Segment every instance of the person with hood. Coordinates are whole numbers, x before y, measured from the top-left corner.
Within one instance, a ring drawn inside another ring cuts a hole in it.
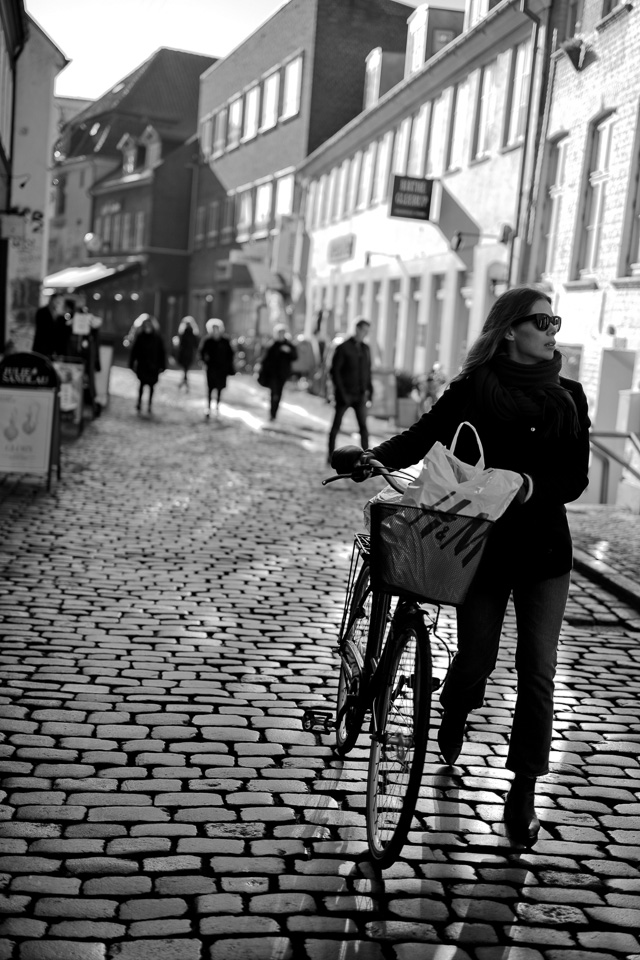
[[[185,387],[186,391],[189,392],[189,386],[188,373],[196,358],[198,349],[199,339],[199,334],[198,327],[193,317],[189,316],[185,316],[180,323],[177,334],[176,355],[176,359],[179,366],[183,372],[183,377],[179,384],[179,389]]]
[[[297,349],[291,341],[286,328],[283,324],[277,324],[274,328],[274,340],[267,348],[261,362],[260,375],[260,384],[269,388],[270,392],[270,420],[275,421],[285,385],[291,374],[292,365],[298,356]]]
[[[222,320],[215,318],[210,318],[206,324],[206,335],[199,346],[199,355],[205,366],[207,382],[207,405],[205,413],[206,419],[210,417],[212,394],[216,392],[216,412],[219,412],[222,391],[226,388],[228,377],[235,373],[233,348],[228,338],[224,333],[224,324]]]
[[[151,415],[154,389],[160,375],[166,368],[166,352],[156,319],[150,315],[145,315],[133,341],[129,363],[130,368],[135,372],[139,382],[139,389],[136,410],[141,411],[144,387],[148,387],[148,411]]]

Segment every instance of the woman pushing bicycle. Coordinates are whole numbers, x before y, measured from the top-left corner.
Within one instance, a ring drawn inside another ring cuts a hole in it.
[[[558,642],[569,588],[572,559],[572,542],[564,505],[578,498],[588,485],[589,421],[586,398],[581,383],[560,376],[562,358],[555,345],[562,318],[553,315],[549,297],[531,286],[511,289],[496,300],[461,370],[435,405],[406,431],[363,453],[355,471],[358,480],[368,476],[367,462],[373,458],[394,471],[419,462],[436,440],[449,446],[460,422],[469,421],[479,432],[487,467],[507,469],[522,474],[523,484],[507,512],[497,521],[464,603],[457,610],[457,649],[440,696],[443,713],[437,739],[444,762],[454,765],[462,749],[467,715],[483,705],[486,683],[496,664],[502,627],[509,599],[512,595],[518,629],[516,654],[517,694],[505,767],[515,773],[504,809],[505,828],[514,842],[532,845],[540,828],[534,805],[536,778],[547,774],[552,734],[554,681]],[[455,451],[462,460],[477,461],[475,442],[469,430]]]

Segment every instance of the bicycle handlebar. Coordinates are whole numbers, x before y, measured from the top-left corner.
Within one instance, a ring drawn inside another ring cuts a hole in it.
[[[399,484],[391,471],[380,462],[372,458],[367,460],[367,465],[372,469],[371,476],[382,476],[393,489],[400,493],[404,493],[404,487]],[[326,485],[337,480],[344,479],[354,479],[354,471],[347,473],[339,473],[322,481],[322,485]],[[350,448],[350,451],[358,449],[359,451],[358,461],[363,451],[358,448]],[[356,464],[354,461],[354,468]]]

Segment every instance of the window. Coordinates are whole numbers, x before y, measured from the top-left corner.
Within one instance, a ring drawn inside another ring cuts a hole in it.
[[[259,86],[255,86],[248,91],[245,98],[244,125],[243,139],[248,140],[254,138],[258,132],[259,110],[259,96],[260,90]]]
[[[218,235],[219,205],[218,201],[211,201],[208,206],[207,229],[207,245],[214,245]]]
[[[125,150],[123,156],[123,171],[124,175],[128,175],[133,174],[136,168],[136,162],[137,152],[134,144],[130,143],[128,147]]]
[[[322,175],[318,182],[315,197],[315,206],[314,211],[313,224],[316,228],[323,226],[322,214],[325,207],[325,196],[327,188],[327,175]]]
[[[221,242],[230,242],[233,238],[235,226],[235,222],[237,199],[236,194],[229,194],[225,200],[224,209],[224,219],[221,237]]]
[[[427,176],[439,176],[443,172],[445,156],[444,158],[449,108],[449,96],[447,90],[433,103],[431,129],[429,139],[427,166]]]
[[[349,181],[347,199],[346,213],[349,214],[353,212],[356,204],[362,158],[362,154],[360,151],[352,158],[349,174]]]
[[[405,69],[405,76],[409,76],[421,69],[425,62],[427,33],[427,7],[420,8],[409,18],[408,29],[407,54]]]
[[[271,224],[272,203],[273,193],[273,183],[271,181],[261,184],[256,188],[255,230],[268,230]]]
[[[143,250],[145,238],[145,215],[144,211],[138,211],[135,213],[134,224],[134,250]]]
[[[238,195],[238,199],[237,240],[246,239],[253,226],[253,207],[251,190],[246,190]]]
[[[346,211],[350,161],[348,158],[341,164],[338,180],[336,204],[336,217],[339,219],[343,217]]]
[[[468,118],[469,96],[469,80],[457,85],[454,92],[453,111],[450,134],[447,169],[451,170],[460,169],[463,165],[465,158],[465,144]]]
[[[407,117],[402,122],[398,128],[395,141],[392,168],[392,174],[402,175],[406,173],[407,158],[411,129],[411,117]]]
[[[276,216],[289,216],[293,211],[294,187],[294,174],[289,174],[278,179],[276,187],[275,212]]]
[[[321,184],[318,215],[319,219],[319,226],[325,226],[329,221],[329,215],[331,195],[331,177],[330,174],[322,177]]]
[[[213,155],[218,156],[224,151],[226,142],[227,112],[227,108],[223,108],[215,117],[215,129],[213,149]]]
[[[622,272],[626,274],[640,275],[640,119],[636,129],[636,142],[634,151],[635,161],[635,168],[630,182],[631,194],[633,198],[629,214],[630,231],[628,244],[626,250],[626,261]]]
[[[305,222],[307,231],[311,231],[314,226],[314,221],[315,199],[317,191],[317,181],[312,181],[309,185],[306,193],[305,206]]]
[[[373,195],[372,199],[374,203],[382,202],[386,199],[389,185],[389,171],[393,137],[393,131],[388,131],[381,140],[378,146],[373,188]]]
[[[467,30],[474,26],[478,21],[487,15],[489,8],[489,0],[469,0],[467,8],[467,21],[465,25],[465,30]]]
[[[261,130],[265,130],[274,127],[277,121],[278,111],[279,87],[279,73],[276,72],[267,77],[264,82],[263,89],[262,111],[261,124]]]
[[[584,0],[568,0],[566,30],[566,37],[571,38],[582,29],[582,21],[584,4]]]
[[[365,92],[363,105],[365,110],[377,103],[379,96],[381,74],[382,56],[382,52],[380,46],[371,51],[366,59],[365,78]]]
[[[284,70],[284,75],[281,119],[286,119],[295,115],[299,112],[300,106],[301,87],[302,77],[302,57],[298,56],[292,61],[287,64]]]
[[[531,45],[528,41],[519,45],[512,51],[511,74],[511,81],[509,87],[511,93],[507,113],[507,128],[505,145],[515,145],[523,141],[526,129],[530,70],[531,72]]]
[[[496,92],[495,77],[496,63],[493,62],[482,67],[479,81],[475,120],[473,150],[473,157],[477,160],[488,155],[490,150],[492,129],[496,112]]]
[[[115,213],[113,217],[112,227],[111,248],[114,251],[119,251],[121,248],[122,217],[120,213]]]
[[[206,214],[206,208],[203,204],[197,207],[196,213],[194,233],[194,249],[200,249],[204,245]]]
[[[548,148],[548,161],[547,188],[542,213],[542,242],[540,262],[543,266],[543,274],[552,274],[557,247],[558,233],[565,183],[565,167],[567,151],[569,141],[566,137],[550,144]]]
[[[111,248],[111,241],[112,219],[110,215],[105,215],[103,221],[103,243],[105,248],[109,251]]]
[[[622,0],[603,0],[602,13],[601,15],[603,19],[616,8],[621,1]]]
[[[376,143],[375,141],[369,145],[365,152],[363,158],[357,201],[357,209],[364,209],[369,206],[371,201],[373,177],[375,161]]]
[[[227,147],[230,149],[237,147],[240,141],[242,129],[242,98],[237,98],[229,104],[227,139]]]
[[[419,112],[413,122],[412,127],[408,161],[407,166],[407,175],[415,177],[422,177],[424,173],[427,134],[430,109],[430,102],[423,104]]]
[[[213,137],[213,117],[207,117],[201,124],[200,140],[202,157],[206,160],[208,160],[211,154]]]
[[[122,225],[122,240],[121,247],[123,251],[127,251],[131,250],[133,241],[133,219],[131,213],[124,213]]]
[[[615,113],[592,126],[589,163],[579,237],[578,250],[578,269],[581,276],[592,274],[598,265],[601,234],[604,217],[606,188],[609,178],[612,135],[615,121]]]

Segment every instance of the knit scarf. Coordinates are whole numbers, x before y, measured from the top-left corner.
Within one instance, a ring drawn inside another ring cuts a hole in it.
[[[559,436],[566,430],[577,435],[579,424],[576,406],[569,392],[559,383],[559,374],[562,363],[562,355],[556,351],[553,358],[533,364],[524,364],[513,361],[504,354],[495,355],[489,363],[478,367],[474,372],[475,396],[480,406],[501,421],[507,422],[522,418],[541,422],[543,437]]]

